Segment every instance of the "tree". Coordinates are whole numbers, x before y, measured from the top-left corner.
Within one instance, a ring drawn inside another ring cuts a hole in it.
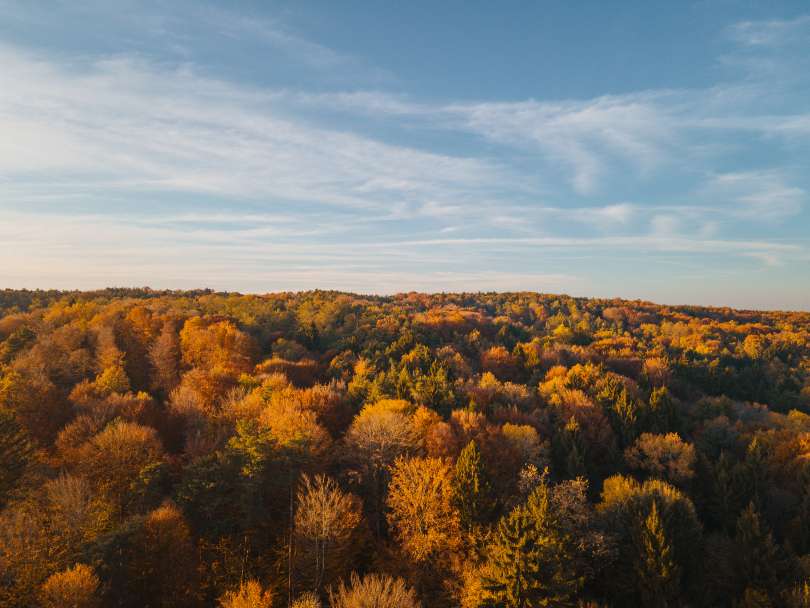
[[[60,543],[55,543],[51,532],[47,515],[41,507],[32,501],[18,501],[0,512],[0,606],[11,606],[25,608],[32,608],[42,583],[52,574],[59,571],[65,567],[65,553]]]
[[[586,455],[587,447],[582,437],[580,424],[572,415],[563,427],[555,434],[555,445],[560,472],[571,478],[587,475],[587,468]]]
[[[519,505],[499,523],[492,543],[487,551],[488,570],[484,574],[482,587],[486,606],[510,608],[526,608],[575,605],[575,597],[583,581],[573,566],[571,543],[556,519],[548,486],[544,481],[534,491],[525,505]]]
[[[45,511],[51,532],[50,544],[66,556],[67,561],[80,558],[84,548],[112,526],[111,507],[104,497],[96,493],[85,478],[72,475],[63,475],[44,484],[46,498]]]
[[[787,595],[787,608],[810,608],[810,580],[805,580],[792,588]]]
[[[166,321],[159,335],[149,349],[148,354],[149,360],[154,371],[152,378],[152,385],[154,389],[161,391],[164,396],[170,394],[180,381],[179,369],[180,353],[180,345],[174,322]]]
[[[143,599],[163,608],[180,608],[192,604],[195,599],[197,586],[196,577],[196,551],[190,530],[181,511],[173,503],[167,502],[147,515],[140,533],[136,538],[136,558],[133,562],[134,571],[130,579],[132,586],[139,591]]]
[[[389,520],[406,554],[415,562],[420,563],[446,554],[457,546],[459,533],[459,514],[453,505],[453,494],[452,473],[448,462],[433,458],[409,458],[400,457],[393,466],[388,496]]]
[[[545,445],[541,442],[539,434],[535,428],[526,424],[514,424],[506,422],[500,430],[504,438],[517,452],[522,460],[521,466],[529,463],[541,466],[546,464],[545,453]]]
[[[314,589],[319,592],[323,586],[348,569],[357,550],[355,534],[362,520],[360,500],[354,495],[344,492],[333,479],[320,475],[313,477],[303,474],[297,494],[297,507],[295,515],[295,531],[298,538],[297,547],[297,557],[302,574],[311,584]]]
[[[223,608],[272,608],[273,602],[273,593],[268,589],[263,588],[259,582],[255,580],[250,580],[241,584],[238,590],[226,592],[220,599],[220,606]]]
[[[12,412],[0,407],[0,509],[4,505],[10,493],[15,487],[34,460],[35,450],[29,439],[28,435],[16,420]]]
[[[715,463],[710,465],[711,483],[707,504],[708,512],[715,525],[727,532],[732,531],[735,523],[735,516],[739,511],[734,490],[733,469],[731,458],[724,449]]]
[[[667,387],[661,386],[652,390],[650,397],[646,423],[647,428],[652,432],[659,433],[670,433],[678,429],[678,414],[673,400]]]
[[[603,524],[617,539],[619,552],[618,557],[605,572],[605,584],[610,588],[617,605],[635,605],[650,597],[650,589],[665,579],[666,585],[657,601],[675,606],[701,591],[702,529],[691,500],[678,489],[660,480],[649,480],[641,484],[629,477],[614,476],[605,480],[599,510]],[[666,558],[664,562],[655,561],[664,558],[656,552],[666,550]],[[653,504],[657,513],[652,516]],[[639,573],[648,573],[645,579]]]
[[[100,395],[105,396],[114,393],[125,393],[130,391],[130,382],[123,365],[111,365],[103,370],[97,377],[94,382],[94,387]]]
[[[162,458],[163,452],[161,444],[154,429],[133,423],[120,421],[115,421],[84,444],[80,450],[77,467],[96,487],[105,496],[121,510],[126,510],[133,497],[132,488],[140,473],[144,468],[157,462]]]
[[[385,484],[388,468],[399,456],[415,451],[419,445],[419,438],[412,424],[408,411],[411,406],[406,401],[392,400],[384,400],[371,405],[366,405],[354,419],[345,437],[346,449],[345,454],[351,465],[358,469],[368,497],[366,505],[371,511],[371,520],[378,537],[382,531],[382,510]]]
[[[32,369],[25,369],[21,372],[15,369],[0,377],[0,408],[12,412],[18,422],[35,443],[43,446],[50,445],[61,427],[69,420],[70,408],[63,395],[40,367]],[[18,368],[21,364],[19,358],[15,363]]]
[[[635,570],[642,600],[645,606],[652,608],[666,608],[672,604],[679,591],[680,569],[675,560],[670,541],[660,519],[657,505],[654,500],[648,515],[642,521],[638,521],[633,531],[635,545],[639,553],[635,561]]]
[[[612,408],[613,417],[615,428],[623,446],[630,445],[636,437],[639,413],[637,403],[633,398],[629,396],[626,388],[623,388]]]
[[[292,604],[291,608],[321,608],[322,604],[318,595],[310,592],[299,595]]]
[[[194,317],[186,321],[180,333],[180,341],[182,361],[188,366],[214,370],[218,369],[230,374],[237,374],[241,372],[248,372],[252,369],[256,351],[256,346],[252,338],[240,330],[231,321],[220,321],[214,322],[198,317]]]
[[[50,576],[43,584],[40,590],[40,600],[42,608],[96,608],[100,606],[100,599],[98,595],[99,579],[88,565],[78,564],[68,569]]]
[[[625,450],[625,460],[630,468],[667,481],[676,484],[683,484],[689,481],[694,475],[695,451],[692,445],[683,441],[678,434],[655,435],[650,433],[642,433],[632,446]]]
[[[481,454],[475,441],[471,440],[463,450],[456,461],[453,479],[453,504],[458,511],[462,528],[468,530],[487,521],[493,507],[492,492],[484,466],[481,459]]]
[[[737,568],[740,584],[744,586],[767,594],[776,590],[780,577],[780,558],[777,547],[770,532],[761,521],[755,506],[752,501],[738,518],[735,540],[737,546],[736,557]]]
[[[342,582],[339,586],[329,591],[329,602],[330,608],[422,608],[414,590],[406,585],[402,579],[380,574],[369,574],[361,578],[354,572],[351,576],[349,586]]]

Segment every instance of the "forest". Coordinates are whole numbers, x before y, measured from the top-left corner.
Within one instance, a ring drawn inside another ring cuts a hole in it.
[[[0,606],[27,608],[180,608],[653,607],[810,608],[810,314],[680,306],[530,293],[409,293],[381,297],[322,291],[252,295],[198,291],[158,291],[145,288],[80,292],[0,290]]]

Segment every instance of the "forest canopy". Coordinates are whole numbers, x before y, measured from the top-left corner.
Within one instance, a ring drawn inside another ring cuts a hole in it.
[[[810,313],[751,311],[524,293],[407,294],[371,296],[322,291],[257,295],[143,289],[82,292],[0,290],[0,606],[103,607],[360,607],[711,606],[810,607]]]

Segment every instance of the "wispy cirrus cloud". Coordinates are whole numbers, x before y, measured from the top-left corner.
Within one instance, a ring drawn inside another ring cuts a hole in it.
[[[706,188],[706,196],[731,204],[727,212],[740,217],[768,221],[778,221],[801,212],[807,193],[801,188],[790,185],[781,171],[775,170],[763,170],[719,174],[712,176]]]
[[[40,190],[53,183],[58,191],[109,189],[192,192],[240,198],[309,201],[331,205],[383,210],[393,203],[422,206],[426,197],[465,202],[505,183],[510,171],[485,160],[445,155],[381,142],[347,131],[314,126],[292,118],[275,104],[273,93],[204,77],[189,68],[165,69],[147,62],[118,57],[75,67],[42,60],[7,47],[0,49],[0,113],[4,135],[0,142],[0,174],[18,183],[34,180]]]
[[[810,16],[805,15],[790,19],[777,19],[753,21],[744,21],[733,24],[728,29],[729,36],[737,42],[752,47],[768,47],[789,45],[798,42],[810,42]]]

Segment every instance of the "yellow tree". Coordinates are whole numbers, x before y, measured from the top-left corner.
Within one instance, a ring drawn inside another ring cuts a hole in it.
[[[354,572],[351,576],[351,584],[348,586],[342,583],[335,589],[329,591],[329,604],[331,608],[420,608],[421,605],[414,590],[406,585],[401,578],[393,578],[387,575],[369,574],[361,578]]]
[[[223,608],[272,608],[273,602],[273,595],[270,589],[265,590],[259,582],[255,580],[250,580],[241,584],[238,590],[227,592],[220,598],[220,606]]]
[[[458,546],[460,533],[460,519],[458,511],[454,506],[453,472],[447,461],[433,458],[398,458],[393,467],[387,503],[390,510],[389,520],[406,554],[416,563],[426,562],[440,555],[444,555]]]
[[[99,491],[121,510],[126,509],[132,497],[132,487],[143,469],[160,461],[163,455],[162,445],[155,432],[152,428],[128,422],[117,421],[112,423],[84,444],[79,451],[79,459],[77,467],[95,486]]]
[[[390,466],[399,456],[413,452],[419,447],[419,437],[412,422],[411,411],[413,407],[408,402],[400,400],[383,400],[373,404],[366,405],[354,419],[346,435],[346,457],[358,471],[366,488],[367,505],[372,514],[372,521],[377,535],[381,535],[382,521],[381,517],[386,476]]]
[[[646,473],[653,477],[660,478],[675,484],[682,484],[693,478],[696,457],[694,447],[690,444],[683,441],[677,433],[669,433],[662,435],[643,433],[634,444],[625,450],[625,460],[630,468]]]
[[[219,369],[235,374],[252,371],[257,346],[251,337],[238,329],[232,322],[224,320],[212,323],[197,316],[186,321],[180,333],[180,341],[182,361],[190,367],[198,367],[206,369]]]
[[[40,605],[44,608],[97,608],[101,603],[98,595],[99,579],[88,565],[77,564],[71,568],[51,575],[43,584],[40,590]]]
[[[190,530],[181,511],[172,502],[167,502],[147,515],[142,528],[135,540],[135,552],[137,556],[132,565],[134,571],[132,579],[139,581],[136,586],[142,591],[144,598],[156,601],[164,608],[187,606],[194,603],[197,586],[195,578],[196,568],[196,551]]]

